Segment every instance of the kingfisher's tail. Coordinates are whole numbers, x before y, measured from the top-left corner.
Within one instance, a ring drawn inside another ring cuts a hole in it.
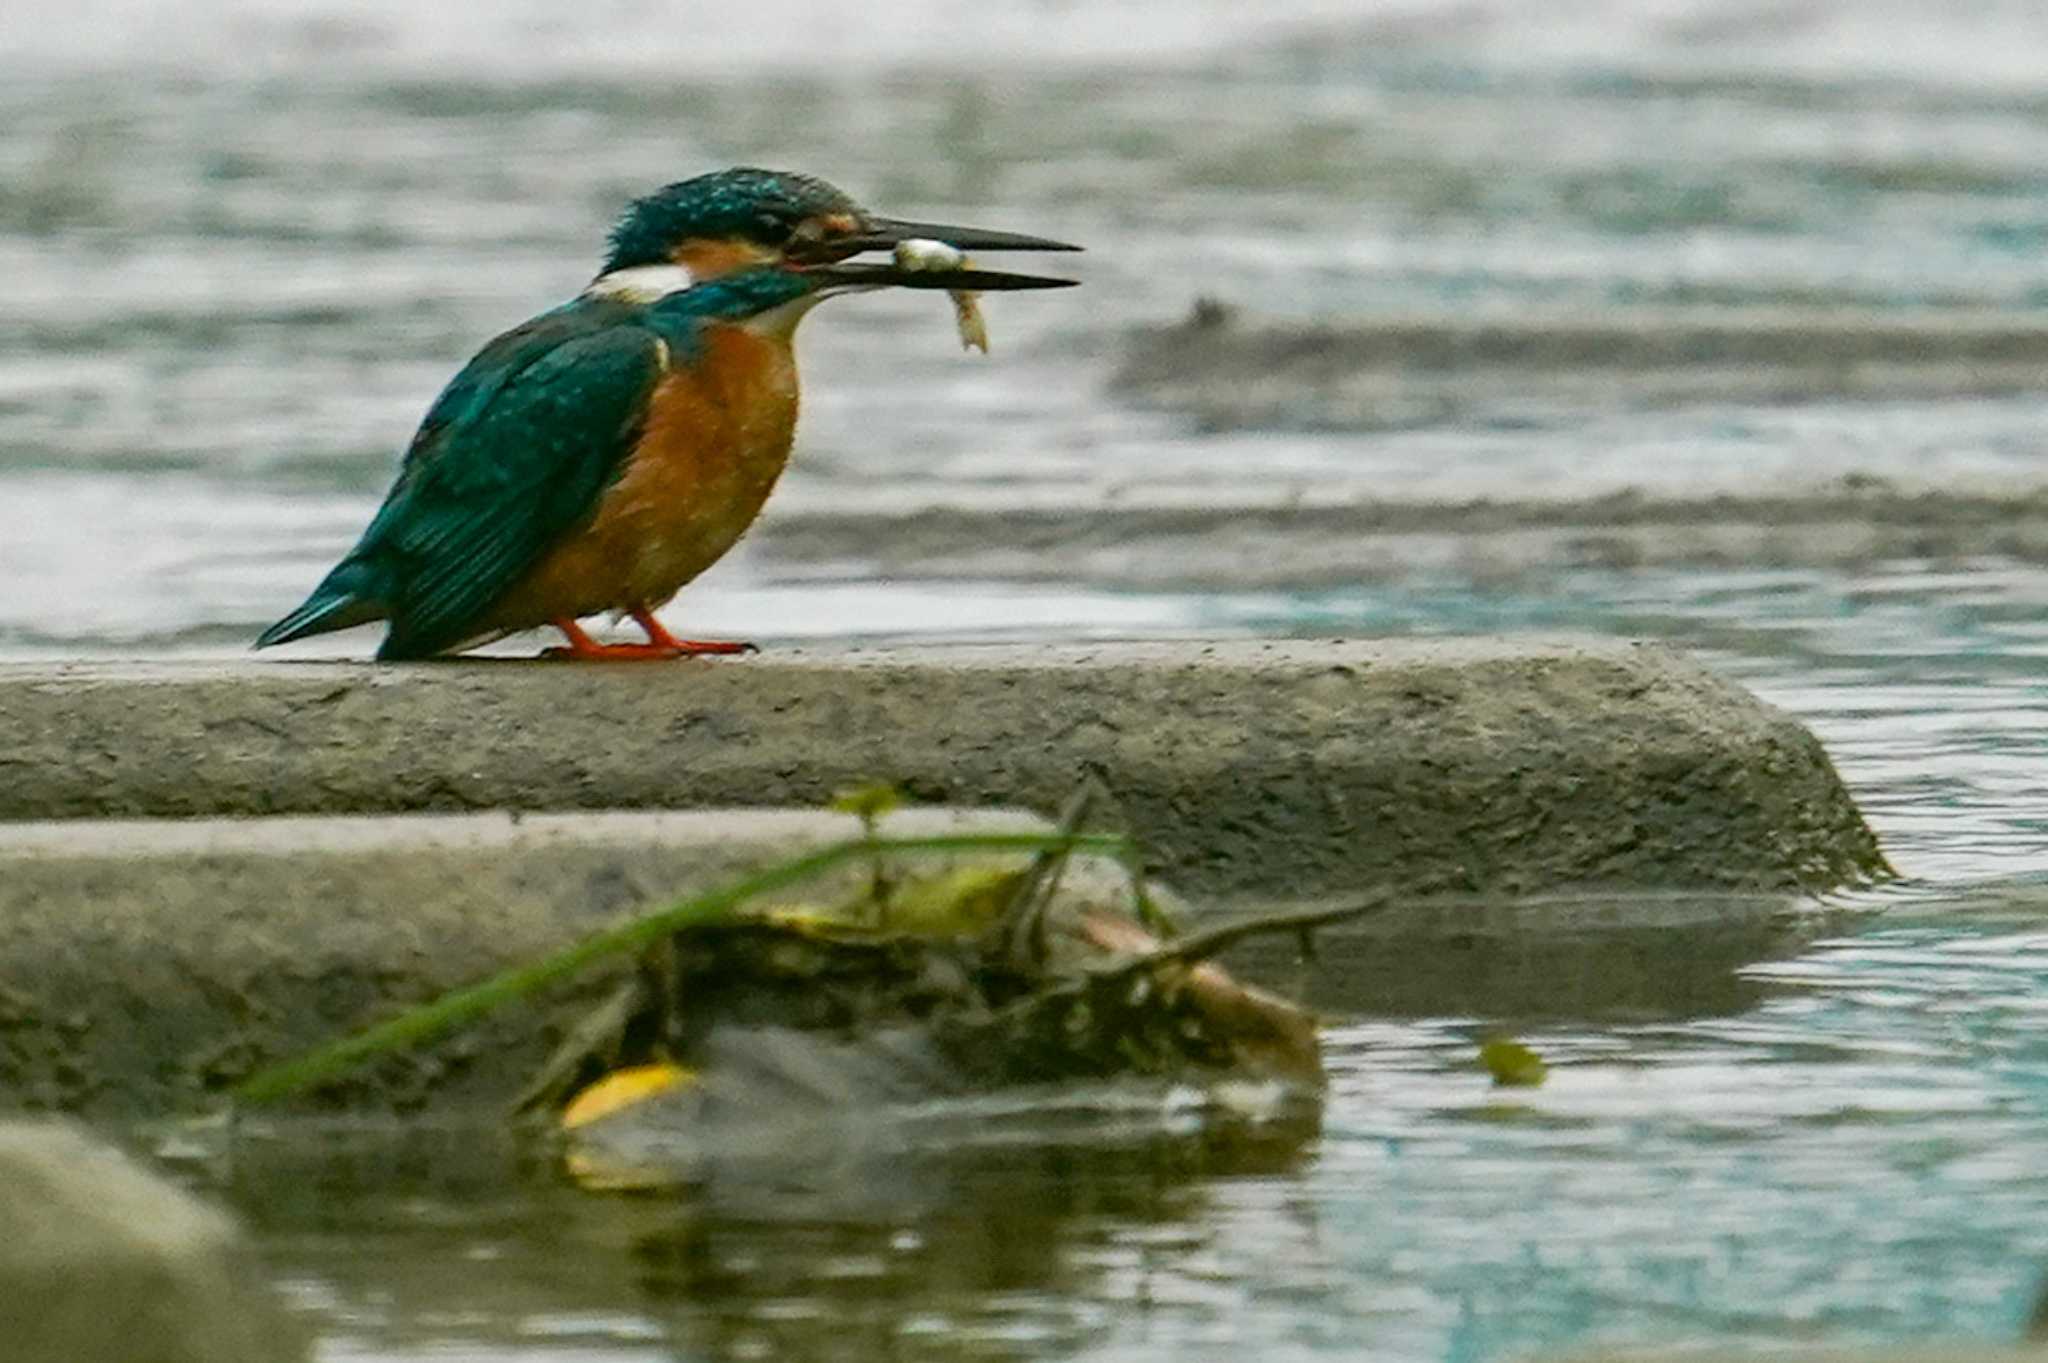
[[[384,618],[387,610],[372,589],[374,575],[368,563],[354,559],[344,561],[328,574],[303,604],[262,632],[252,647],[259,649]]]

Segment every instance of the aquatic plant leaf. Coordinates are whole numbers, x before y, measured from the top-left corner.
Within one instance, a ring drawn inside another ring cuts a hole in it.
[[[885,917],[877,915],[873,894],[864,891],[838,903],[797,902],[768,906],[758,913],[759,921],[806,936],[837,940],[895,935],[931,939],[971,937],[983,931],[999,916],[1022,870],[990,865],[967,865],[933,876],[912,877],[892,887]]]
[[[823,936],[831,936],[842,932],[850,926],[860,926],[866,922],[865,913],[868,901],[864,896],[854,907],[826,906],[807,902],[773,906],[761,912],[760,917],[763,922],[799,933]]]
[[[1533,1087],[1541,1085],[1547,1077],[1548,1067],[1542,1057],[1529,1047],[1510,1038],[1496,1037],[1484,1041],[1479,1048],[1479,1059],[1497,1086]]]
[[[987,929],[1003,912],[1023,872],[1017,869],[982,865],[962,867],[937,876],[914,879],[897,886],[889,906],[887,923],[890,930],[925,938],[974,936]]]

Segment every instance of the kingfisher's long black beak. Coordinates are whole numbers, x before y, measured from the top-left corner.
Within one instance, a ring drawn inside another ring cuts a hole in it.
[[[874,249],[891,249],[904,240],[927,239],[941,241],[966,252],[1016,250],[1081,251],[1081,246],[1033,235],[971,227],[882,218],[868,218],[866,231],[857,235],[834,238],[830,244],[851,254]]]
[[[803,267],[805,273],[822,278],[837,286],[877,288],[896,286],[913,288],[959,290],[979,292],[1028,290],[1072,287],[1080,282],[1072,279],[968,268],[908,268],[895,264],[855,262],[843,262],[834,264]]]

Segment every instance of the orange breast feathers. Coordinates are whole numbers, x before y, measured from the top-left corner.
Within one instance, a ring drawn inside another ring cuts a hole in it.
[[[798,383],[789,335],[762,334],[738,324],[713,323],[704,326],[702,348],[693,356],[673,355],[651,397],[647,421],[624,470],[584,527],[546,554],[491,612],[493,628],[520,629],[558,619],[640,606],[656,608],[726,553],[756,518],[790,457],[798,409]]]

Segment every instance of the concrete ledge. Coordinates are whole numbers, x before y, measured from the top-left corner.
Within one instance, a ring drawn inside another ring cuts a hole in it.
[[[700,891],[859,831],[852,817],[799,810],[537,816],[476,815],[0,825],[0,1107],[121,1113],[165,1110],[213,1096],[256,1069],[515,963],[532,960],[636,909]],[[328,1097],[359,1111],[403,1109],[434,1101],[505,1101],[548,1055],[550,1018],[516,1006],[447,1042],[368,1068]],[[914,810],[890,816],[895,834],[1044,829],[1044,822],[1018,812]],[[1076,902],[1123,902],[1121,869],[1082,858],[1061,883]],[[834,901],[870,872],[865,863],[792,891],[784,902]],[[943,871],[947,860],[923,857],[918,872]]]
[[[1764,890],[1832,888],[1886,873],[1879,851],[1815,739],[1796,722],[1685,658],[1652,645],[1481,640],[1165,643],[775,653],[739,660],[597,667],[493,660],[401,666],[280,661],[0,667],[0,819],[818,804],[852,783],[890,779],[924,802],[1053,810],[1089,769],[1102,774],[1167,879],[1186,891],[1314,896],[1383,883],[1418,892],[1514,893],[1587,885]]]

